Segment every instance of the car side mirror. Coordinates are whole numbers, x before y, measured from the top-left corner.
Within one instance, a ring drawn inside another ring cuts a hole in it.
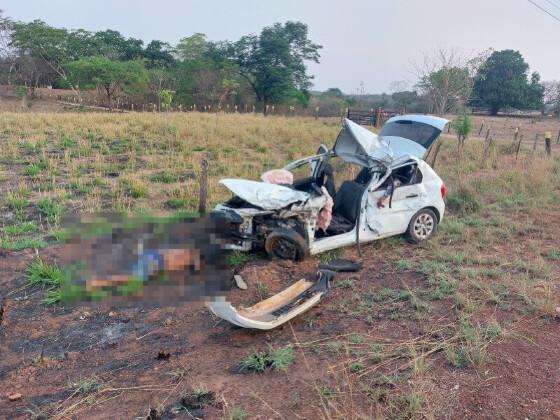
[[[328,147],[327,147],[323,144],[321,144],[318,148],[316,153],[317,155],[322,154],[324,154],[328,152],[329,151]]]

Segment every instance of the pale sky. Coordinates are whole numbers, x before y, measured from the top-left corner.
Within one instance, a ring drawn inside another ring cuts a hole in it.
[[[296,20],[308,24],[312,41],[323,45],[321,63],[309,65],[310,73],[315,75],[314,89],[322,90],[336,86],[348,93],[355,93],[363,80],[365,92],[376,93],[388,90],[392,81],[413,80],[411,63],[421,61],[422,53],[439,48],[458,48],[467,55],[489,48],[519,50],[533,70],[539,71],[543,80],[560,79],[560,22],[538,9],[527,0],[244,0],[2,0],[0,6],[5,15],[17,20],[28,21],[40,19],[53,26],[94,31],[108,29],[119,30],[123,35],[143,39],[146,43],[153,39],[165,40],[173,45],[181,38],[197,32],[205,33],[210,40],[236,40],[243,35],[260,32],[262,27],[289,20]],[[555,15],[560,18],[560,0],[533,0]]]

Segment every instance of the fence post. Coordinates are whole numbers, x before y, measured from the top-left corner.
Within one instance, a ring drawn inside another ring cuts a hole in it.
[[[538,133],[535,134],[535,139],[534,141],[532,150],[535,151],[537,146],[538,137]]]
[[[522,141],[523,137],[522,133],[519,137],[519,140],[517,144],[516,151],[516,161],[518,160],[518,156],[520,149],[520,148]]]
[[[546,153],[549,157],[551,154],[551,141],[552,133],[550,132],[546,132],[545,135],[545,147]]]
[[[560,142],[560,129],[558,133],[557,142],[555,143],[559,144]]]
[[[485,144],[488,140],[490,135],[490,130],[488,127],[485,138]]]
[[[208,166],[208,162],[206,158],[202,158],[201,163],[201,170],[199,196],[199,206],[198,210],[201,215],[206,213],[207,189],[207,180]]]
[[[517,141],[518,136],[519,132],[519,127],[516,127],[514,133],[514,142]]]
[[[378,128],[379,128],[381,119],[381,115],[382,109],[380,106],[378,109],[377,107],[377,113],[375,121],[375,127]]]
[[[484,127],[484,121],[482,121],[479,131],[478,136],[480,137],[482,131]]]

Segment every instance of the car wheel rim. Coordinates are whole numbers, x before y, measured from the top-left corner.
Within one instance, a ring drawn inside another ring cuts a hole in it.
[[[291,241],[287,239],[279,239],[274,247],[274,254],[278,257],[284,259],[288,259],[295,260],[297,255],[297,249],[295,244]]]
[[[414,223],[414,232],[417,237],[421,239],[425,239],[429,237],[432,233],[435,225],[433,217],[427,213],[421,213],[416,219]]]

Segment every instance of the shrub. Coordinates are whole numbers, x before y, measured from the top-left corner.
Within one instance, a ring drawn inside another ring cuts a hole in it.
[[[58,222],[64,210],[64,206],[54,200],[49,198],[45,198],[38,202],[37,207],[41,214],[45,215],[49,223],[54,223]]]
[[[252,353],[240,361],[240,370],[249,370],[258,373],[263,373],[269,368],[275,370],[279,370],[286,371],[288,366],[292,364],[294,359],[293,347],[289,345],[275,350],[271,346],[267,352],[260,352]]]
[[[446,199],[446,204],[449,209],[455,212],[462,214],[474,213],[480,210],[482,204],[480,199],[475,192],[473,192],[469,187],[462,186],[455,191],[451,191],[447,194]]]

